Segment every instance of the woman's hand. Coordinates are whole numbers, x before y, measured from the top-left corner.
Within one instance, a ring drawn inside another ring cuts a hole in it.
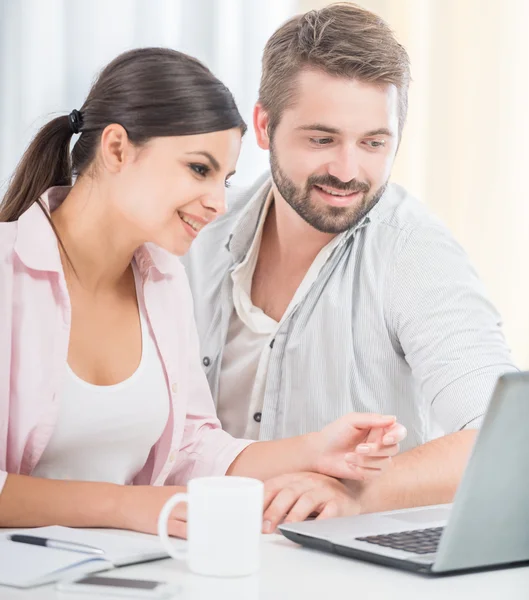
[[[406,429],[401,425],[397,423],[395,417],[373,414],[350,413],[328,425],[319,432],[312,434],[315,454],[314,470],[322,474],[341,479],[366,480],[379,475],[384,470],[391,466],[391,458],[399,452],[399,444],[406,436]]]
[[[177,493],[186,491],[186,487],[176,486],[120,486],[118,498],[116,505],[115,526],[124,529],[153,534],[157,535],[157,523],[160,512],[168,499]],[[168,521],[168,532],[170,536],[187,538],[187,503],[182,502],[175,506]]]

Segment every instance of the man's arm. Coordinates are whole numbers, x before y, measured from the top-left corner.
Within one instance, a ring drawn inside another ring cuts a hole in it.
[[[403,453],[393,458],[393,466],[379,477],[369,481],[348,481],[344,483],[330,477],[314,473],[296,473],[273,478],[265,483],[264,520],[264,533],[272,533],[280,522],[301,522],[311,515],[317,515],[317,519],[345,516],[451,502],[460,481],[477,434],[476,430],[469,429],[447,435]]]
[[[322,518],[450,502],[459,483],[476,435],[475,430],[463,429],[469,425],[476,426],[486,410],[499,376],[507,372],[516,370],[502,332],[500,316],[489,300],[483,287],[463,250],[444,227],[433,222],[429,225],[419,227],[402,235],[386,273],[386,291],[385,316],[389,334],[396,349],[408,363],[423,400],[414,407],[426,417],[430,414],[444,431],[450,433],[393,458],[394,467],[386,472],[376,481],[343,484],[315,474],[303,473],[267,481],[265,521],[269,521],[270,531],[285,515],[287,521],[303,520],[315,512]]]
[[[358,512],[367,513],[419,506],[452,502],[466,465],[477,434],[476,430],[467,429],[438,438],[399,455],[393,459],[393,467],[376,479],[366,482],[350,482],[346,484],[353,497],[358,503]]]
[[[499,377],[506,372],[517,371],[501,328],[501,317],[488,298],[486,291],[463,250],[443,226],[418,227],[404,238],[402,247],[395,252],[395,259],[388,269],[386,304],[385,310],[388,332],[397,350],[408,364],[423,401],[414,408],[426,417],[431,416],[446,434],[463,431],[470,423],[474,427],[486,411]]]

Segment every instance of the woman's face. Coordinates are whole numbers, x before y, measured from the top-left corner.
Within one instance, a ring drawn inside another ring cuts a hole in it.
[[[226,211],[225,190],[229,178],[234,173],[241,146],[241,132],[239,128],[223,131],[196,135],[153,138],[141,147],[128,146],[122,166],[112,179],[113,209],[119,213],[120,220],[125,219],[135,239],[140,242],[152,242],[176,255],[184,255],[201,229]]]

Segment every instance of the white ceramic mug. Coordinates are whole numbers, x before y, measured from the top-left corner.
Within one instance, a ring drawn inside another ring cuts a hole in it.
[[[262,481],[249,478],[225,476],[227,477],[205,477],[191,480],[188,485],[188,492],[176,494],[167,501],[160,514],[158,521],[158,531],[162,544],[170,556],[176,559],[187,559],[190,570],[196,574],[224,577],[243,576],[253,574],[259,569],[260,555],[260,544],[263,510],[264,488]],[[187,550],[179,551],[174,548],[167,533],[167,523],[173,509],[180,502],[188,502],[187,530],[188,538]]]

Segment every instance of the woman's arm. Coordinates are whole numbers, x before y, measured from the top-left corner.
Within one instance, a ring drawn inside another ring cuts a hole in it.
[[[398,453],[399,443],[406,435],[406,429],[395,421],[395,417],[372,414],[350,413],[328,425],[320,431],[292,438],[268,442],[257,442],[244,449],[231,464],[227,471],[227,475],[247,475],[265,480],[282,474],[303,471],[311,471],[337,478],[363,480],[374,477],[391,465],[391,457]]]
[[[107,483],[51,480],[22,475],[8,474],[0,496],[0,527],[34,527],[55,524],[74,527],[96,527],[125,529],[156,534],[158,516],[167,499],[184,488],[177,486],[125,486]],[[404,428],[394,422],[394,418],[377,415],[350,414],[327,426],[320,432],[273,442],[259,442],[252,444],[239,453],[228,469],[228,474],[250,476],[266,479],[278,474],[306,470],[316,471],[333,476],[363,479],[375,474],[388,465],[391,456],[398,452],[398,442],[405,434]],[[186,537],[185,507],[179,504],[173,512],[168,534],[180,537]],[[373,442],[373,431],[384,432],[384,440]],[[360,452],[363,445],[369,452]]]
[[[0,527],[33,527],[51,525],[60,525],[74,527],[93,527],[127,529],[148,533],[156,534],[158,516],[166,500],[177,492],[186,491],[184,487],[170,486],[165,487],[145,486],[125,486],[107,483],[51,480],[22,475],[9,474],[0,495]],[[181,520],[185,513],[185,508],[181,504],[173,513],[175,520],[171,520],[169,526],[170,535],[185,537],[185,523]]]

